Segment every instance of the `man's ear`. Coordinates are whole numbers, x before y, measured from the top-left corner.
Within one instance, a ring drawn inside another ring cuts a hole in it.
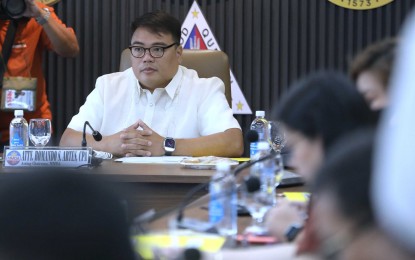
[[[182,62],[182,58],[183,48],[180,44],[176,49],[176,55],[178,59],[179,64],[183,63]]]

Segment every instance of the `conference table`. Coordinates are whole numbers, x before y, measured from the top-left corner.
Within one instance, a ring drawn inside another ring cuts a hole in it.
[[[179,165],[165,164],[131,164],[115,162],[114,160],[104,160],[102,165],[87,171],[89,173],[95,175],[99,178],[110,182],[110,186],[121,196],[127,207],[128,217],[130,221],[135,217],[153,208],[157,212],[177,205],[191,188],[200,183],[208,182],[214,171],[210,170],[201,170],[187,169],[183,168]],[[4,168],[1,163],[0,173],[5,174],[13,174],[21,172],[26,172],[32,170],[27,168]],[[205,189],[195,194],[195,198],[199,197],[207,192]],[[86,172],[84,169],[82,173]]]
[[[205,194],[194,200],[188,204],[183,212],[183,217],[188,218],[195,219],[203,222],[208,222],[208,212],[209,194]],[[172,221],[176,221],[178,215],[176,210],[160,217],[151,222],[148,226],[149,229],[154,231],[159,230],[165,230],[169,228]],[[242,234],[246,227],[250,225],[253,219],[248,215],[243,215],[238,217],[238,233]],[[277,188],[277,193],[278,195],[282,194],[286,192],[305,192],[305,186],[301,185],[295,185],[297,186],[281,187]]]
[[[111,160],[105,160],[101,165],[88,171],[88,174],[96,175],[97,177],[109,182],[125,203],[129,221],[133,221],[134,218],[152,209],[157,213],[166,212],[166,216],[162,216],[154,221],[151,228],[158,229],[166,228],[169,217],[172,213],[167,209],[175,209],[180,204],[187,193],[194,187],[199,184],[208,182],[215,171],[211,170],[189,169],[177,164],[146,164],[122,163]],[[186,210],[186,215],[202,219],[207,217],[207,212],[202,206],[207,203],[207,189],[203,189],[193,195],[192,200],[200,199]],[[13,174],[24,171],[30,171],[30,169],[24,168],[4,168],[1,163],[0,173],[5,174]],[[288,188],[281,188],[280,191],[295,191],[302,190],[302,187],[292,187]]]

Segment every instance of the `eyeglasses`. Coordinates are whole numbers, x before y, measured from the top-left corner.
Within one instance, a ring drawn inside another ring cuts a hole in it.
[[[128,48],[130,49],[132,56],[136,58],[140,58],[144,57],[147,50],[149,51],[150,55],[154,58],[161,58],[164,54],[165,50],[173,46],[178,44],[179,43],[174,43],[172,44],[164,47],[160,46],[156,46],[148,48],[146,48],[139,46],[129,46]]]

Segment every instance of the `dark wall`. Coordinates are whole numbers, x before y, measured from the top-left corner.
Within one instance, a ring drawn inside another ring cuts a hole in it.
[[[397,0],[383,7],[367,11],[357,11],[349,10],[333,5],[327,0],[198,0],[199,4],[220,46],[229,56],[232,70],[252,110],[270,110],[278,101],[291,82],[312,71],[327,68],[346,71],[348,60],[366,45],[385,37],[397,35],[404,19],[415,4],[414,0]],[[54,114],[55,133],[59,138],[70,121],[94,86],[96,78],[100,75],[117,71],[121,51],[129,45],[130,35],[129,25],[134,18],[146,12],[157,9],[164,9],[183,21],[194,0],[63,0],[55,6],[58,14],[64,22],[75,29],[81,50],[80,55],[74,59],[62,59],[51,53],[47,55],[45,66],[47,76],[48,92]],[[240,115],[237,118],[243,129],[247,129],[254,116]]]

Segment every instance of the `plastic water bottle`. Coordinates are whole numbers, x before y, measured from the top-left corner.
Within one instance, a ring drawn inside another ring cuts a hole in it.
[[[229,164],[225,163],[219,163],[216,169],[216,173],[212,177],[209,190],[210,191],[209,214],[209,219],[212,225],[213,223],[220,234],[224,236],[230,237],[237,234],[237,200],[236,183],[235,178],[231,172]]]
[[[276,166],[274,157],[263,161],[258,163],[258,175],[260,176],[261,182],[261,191],[267,193],[272,196],[275,197],[275,179],[276,181],[275,174]],[[258,151],[259,157],[263,157],[268,155],[270,151],[270,144],[267,142],[260,142],[258,145]]]
[[[14,112],[15,118],[11,121],[9,129],[10,133],[10,146],[27,146],[29,145],[28,132],[28,125],[27,121],[23,118],[24,113],[23,110],[15,110]]]
[[[268,201],[263,201],[266,205],[271,205],[275,204],[276,200],[275,192],[276,184],[276,162],[275,158],[272,158],[259,162],[254,166],[253,171],[251,171],[251,175],[257,176],[260,180],[260,192],[267,195],[263,198]],[[256,155],[255,160],[269,155],[270,151],[270,144],[267,142],[258,142],[258,152]]]
[[[251,124],[251,125],[250,129],[256,131],[258,134],[258,141],[256,142],[252,142],[250,145],[250,159],[252,160],[257,157],[256,155],[258,152],[258,143],[261,142],[268,142],[269,138],[269,133],[268,122],[265,118],[265,111],[256,111],[256,117]]]

